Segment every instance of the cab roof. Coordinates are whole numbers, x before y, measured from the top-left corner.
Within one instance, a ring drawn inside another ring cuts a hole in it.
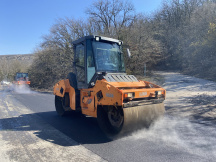
[[[118,43],[121,42],[122,44],[122,41],[120,40],[107,37],[95,35],[88,35],[90,36],[85,36],[81,38],[79,38],[79,39],[72,42],[72,44],[74,44],[75,45],[80,43],[84,41],[84,40],[91,39],[96,39],[96,37],[99,37],[99,40],[102,40],[112,42]]]

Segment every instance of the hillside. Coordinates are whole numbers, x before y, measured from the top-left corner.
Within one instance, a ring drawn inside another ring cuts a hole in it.
[[[13,61],[17,61],[21,63],[25,63],[26,65],[30,65],[33,61],[34,55],[32,54],[20,54],[16,55],[0,55],[0,61],[6,60],[10,62]]]

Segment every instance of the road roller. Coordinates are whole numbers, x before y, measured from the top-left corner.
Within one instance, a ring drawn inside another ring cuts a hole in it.
[[[13,83],[15,85],[30,85],[29,76],[28,78],[28,73],[16,73],[16,77],[15,75]]]
[[[82,114],[96,118],[99,126],[108,137],[114,137],[124,133],[130,132],[134,130],[150,126],[157,119],[163,115],[165,111],[164,102],[166,94],[166,90],[157,85],[147,81],[139,80],[133,75],[126,75],[124,60],[122,49],[123,42],[119,40],[102,36],[90,35],[91,36],[86,36],[72,42],[74,53],[73,72],[69,73],[65,80],[60,80],[54,87],[55,103],[55,107],[58,114],[62,116],[72,112],[79,112]]]

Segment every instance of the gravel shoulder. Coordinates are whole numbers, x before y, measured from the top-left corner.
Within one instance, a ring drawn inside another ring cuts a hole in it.
[[[166,110],[167,114],[187,117],[194,122],[196,122],[208,125],[215,125],[216,121],[216,84],[215,82],[197,78],[186,75],[183,75],[179,73],[169,72],[156,72],[155,75],[161,77],[160,85],[167,90],[167,94],[165,102]]]

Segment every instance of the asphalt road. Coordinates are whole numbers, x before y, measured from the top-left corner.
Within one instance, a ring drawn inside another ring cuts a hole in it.
[[[174,104],[171,93],[176,92],[174,88],[169,88],[173,83],[180,84],[179,77],[186,77],[175,73],[174,74],[164,73],[165,82],[164,85],[167,89],[168,98],[165,104],[169,108],[168,112],[163,119],[159,120],[152,128],[140,130],[120,139],[110,140],[104,136],[97,123],[96,119],[89,117],[85,117],[81,115],[74,115],[63,117],[59,117],[55,111],[54,100],[54,95],[47,93],[38,93],[30,91],[24,93],[20,92],[13,92],[2,90],[0,92],[0,146],[0,161],[114,161],[122,162],[131,161],[135,162],[146,161],[197,161],[215,161],[216,155],[216,127],[212,124],[202,124],[206,121],[198,122],[186,116],[179,116],[178,113],[169,113],[173,111],[176,112],[176,108],[184,102],[180,100],[178,104]],[[190,103],[188,106],[192,106]]]

